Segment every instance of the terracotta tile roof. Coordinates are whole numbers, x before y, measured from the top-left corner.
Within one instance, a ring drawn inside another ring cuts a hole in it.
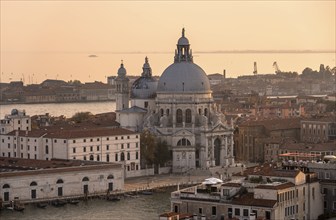
[[[73,130],[61,130],[49,132],[45,137],[48,138],[73,139],[76,138],[93,137],[112,136],[122,135],[126,135],[137,134],[137,133],[132,131],[121,128],[111,128],[113,129],[105,128],[96,128],[98,129],[93,129]]]
[[[250,120],[245,122],[240,125],[242,127],[246,127],[263,126],[268,130],[280,130],[285,129],[300,128],[300,118],[287,118],[285,119],[280,119],[262,120],[254,121]]]
[[[336,141],[331,141],[333,142],[319,143],[290,143],[284,144],[279,146],[279,149],[286,150],[292,150],[309,151],[307,152],[314,151],[336,151]]]
[[[256,186],[255,188],[264,189],[280,190],[290,188],[295,186],[296,185],[291,182],[287,182],[285,183],[276,185],[272,185],[264,184]]]
[[[46,138],[72,139],[78,138],[93,137],[114,136],[139,134],[137,133],[126,129],[120,128],[103,128],[97,127],[95,128],[84,128],[80,129],[76,128],[59,129],[43,130],[33,130],[28,132],[24,131],[12,131],[6,135],[15,136],[17,133],[19,137],[39,137],[43,136]]]
[[[238,183],[229,182],[227,183],[222,184],[222,186],[229,187],[241,187],[241,185],[242,184]]]
[[[269,164],[266,164],[262,166],[256,166],[247,168],[243,173],[243,175],[239,172],[239,173],[232,174],[235,176],[247,176],[246,177],[250,175],[259,176],[263,176],[282,177],[288,177],[293,178],[297,176],[300,172],[299,170],[282,170],[274,168],[273,167],[268,165]]]
[[[238,198],[234,198],[232,201],[232,204],[248,206],[252,206],[256,207],[257,206],[262,207],[266,207],[273,208],[277,202],[276,200],[260,199],[255,199],[253,193],[247,193]]]
[[[38,175],[43,174],[57,175],[62,172],[68,172],[75,173],[82,172],[86,170],[95,170],[93,171],[101,170],[105,170],[122,169],[122,164],[118,163],[112,163],[92,161],[69,160],[53,159],[48,161],[44,160],[23,159],[19,158],[8,158],[0,157],[0,178],[10,177],[17,176],[30,176],[34,178]]]

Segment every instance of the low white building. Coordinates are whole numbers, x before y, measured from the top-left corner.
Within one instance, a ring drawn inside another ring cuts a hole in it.
[[[137,176],[140,169],[140,134],[132,131],[120,128],[106,128],[80,129],[72,128],[74,129],[54,130],[13,131],[7,134],[0,134],[0,155],[4,157],[8,157],[34,159],[49,160],[52,158],[85,160],[111,162],[119,162],[124,164],[126,177]]]
[[[18,200],[22,202],[30,202],[47,200],[77,196],[79,197],[99,194],[103,194],[117,190],[122,190],[124,187],[124,174],[122,164],[116,163],[109,163],[88,161],[70,160],[64,160],[54,159],[49,161],[43,160],[34,160],[15,158],[6,158],[0,157],[0,199],[6,204],[13,200]]]

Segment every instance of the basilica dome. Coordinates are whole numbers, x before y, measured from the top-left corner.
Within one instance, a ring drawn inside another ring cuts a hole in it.
[[[192,52],[190,48],[189,40],[185,36],[183,27],[182,32],[182,37],[179,38],[177,46],[177,50],[175,52],[174,63],[165,69],[159,80],[157,90],[158,93],[182,93],[186,92],[197,93],[206,93],[211,92],[209,79],[203,69],[197,65],[193,63],[193,59]]]
[[[159,79],[157,91],[160,92],[210,92],[210,85],[209,80],[205,73],[203,69],[197,65],[191,62],[182,62],[178,63],[174,63],[169,66],[163,73]]]

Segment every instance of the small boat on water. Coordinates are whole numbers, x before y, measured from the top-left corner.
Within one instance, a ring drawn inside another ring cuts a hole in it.
[[[47,202],[39,202],[38,204],[37,202],[37,207],[42,208],[46,208],[48,204]]]
[[[57,206],[55,207],[60,207],[65,205],[66,203],[67,205],[67,202],[63,200],[58,199],[53,201],[52,200],[52,205]]]
[[[73,200],[69,200],[68,203],[70,204],[77,205],[80,201],[81,200],[71,199]]]
[[[110,196],[106,198],[108,199],[106,200],[115,202],[117,201],[120,201],[120,198],[115,196]]]
[[[154,193],[150,191],[142,191],[141,193],[144,195],[152,195]]]
[[[24,211],[25,207],[23,204],[17,204],[15,205],[14,206],[14,210],[19,211]]]

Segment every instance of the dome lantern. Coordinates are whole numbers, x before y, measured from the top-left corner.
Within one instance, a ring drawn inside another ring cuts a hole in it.
[[[193,62],[193,58],[191,53],[189,41],[185,36],[185,30],[183,27],[182,32],[182,37],[179,38],[177,45],[177,49],[175,52],[174,62],[184,62],[182,61],[189,62]]]

